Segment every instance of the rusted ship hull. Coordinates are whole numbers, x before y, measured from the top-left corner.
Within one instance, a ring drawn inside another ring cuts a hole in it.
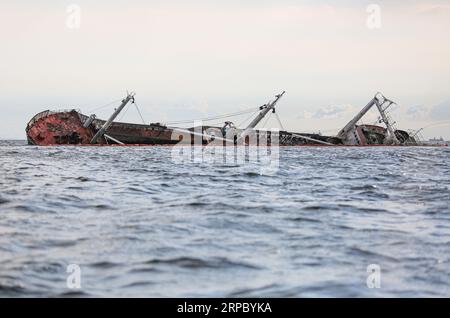
[[[95,119],[88,125],[87,124],[89,117],[80,113],[75,110],[56,112],[47,111],[37,114],[29,123],[26,129],[28,144],[40,146],[59,145],[89,145],[94,136],[107,121]],[[114,122],[109,128],[107,134],[111,137],[126,145],[172,145],[181,142],[193,144],[198,141],[193,133],[190,136],[189,132],[194,132],[196,128],[181,129],[171,128],[158,124],[143,125],[126,123]],[[324,143],[337,144],[335,145],[343,144],[339,138],[314,134],[304,134],[300,137],[293,133],[281,131],[277,137],[280,145],[320,145]],[[106,138],[101,138],[95,143],[99,145],[114,143]],[[213,129],[220,130],[220,127],[205,126],[201,128],[203,132]],[[322,143],[304,139],[304,136],[324,142]],[[206,138],[201,138],[203,145],[211,141]],[[259,136],[259,131],[255,130],[256,135]]]
[[[296,133],[285,131],[259,130],[255,128],[270,112],[275,113],[275,106],[284,93],[277,95],[275,100],[259,107],[259,113],[245,129],[239,129],[231,122],[226,121],[223,127],[204,126],[185,129],[174,127],[169,127],[157,123],[145,125],[116,122],[114,120],[129,102],[134,103],[134,92],[128,95],[107,121],[98,119],[94,115],[86,116],[76,110],[62,111],[57,112],[47,111],[37,114],[28,124],[26,130],[29,145],[47,146],[52,145],[104,145],[109,144],[132,145],[146,145],[203,144],[246,145],[315,146],[381,146],[413,146],[430,145],[419,142],[416,138],[417,133],[409,133],[405,131],[396,129],[394,124],[388,115],[387,111],[394,103],[379,93],[335,136],[324,136],[317,134]],[[368,111],[373,108],[378,109],[380,116],[380,121],[384,126],[358,124]]]
[[[55,145],[68,145],[89,144],[96,133],[106,122],[103,120],[94,119],[88,127],[84,126],[89,117],[82,114],[73,109],[72,111],[56,112],[46,111],[35,116],[28,125],[26,131],[29,144],[42,146]],[[119,123],[113,123],[108,130],[108,135],[120,141],[125,144],[173,144],[178,142],[171,138],[173,131],[163,126],[157,125],[146,125]],[[108,140],[105,138],[100,138],[96,144],[107,144]]]

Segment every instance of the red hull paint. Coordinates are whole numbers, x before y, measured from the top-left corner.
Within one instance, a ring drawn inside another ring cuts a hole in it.
[[[37,119],[27,127],[27,132],[28,140],[33,142],[33,144],[42,146],[56,144],[85,143],[89,143],[93,136],[93,131],[87,128],[83,127],[81,120],[76,111],[69,112],[52,113]]]
[[[88,117],[81,114],[74,110],[63,112],[52,112],[48,111],[40,113],[33,118],[28,125],[26,130],[29,144],[41,146],[59,146],[64,145],[79,146],[110,146],[121,147],[125,146],[130,147],[155,146],[165,146],[177,144],[179,140],[173,140],[173,130],[158,124],[142,125],[119,123],[113,123],[108,133],[113,137],[125,143],[124,145],[119,145],[112,143],[109,145],[104,138],[100,138],[97,144],[90,144],[90,142],[97,131],[105,122],[100,120],[96,120],[87,128],[83,126]],[[290,144],[280,143],[280,146],[309,147],[396,147],[415,146],[444,147],[448,145],[396,145],[368,144],[360,127],[357,131],[362,137],[363,141],[361,145],[347,145],[339,144],[337,138],[331,137],[329,141],[335,143],[334,145],[328,145],[308,143],[300,139],[296,143]],[[317,139],[321,136],[313,136]],[[191,134],[192,143],[194,139]],[[289,134],[286,131],[282,134]]]
[[[105,123],[105,121],[95,119],[90,122],[88,117],[73,110],[72,111],[54,112],[46,111],[37,115],[31,120],[26,129],[29,144],[41,146],[64,145],[101,146],[109,143],[114,144],[114,142],[109,142],[104,138],[99,138],[96,145],[90,143],[93,137]],[[142,125],[114,122],[106,132],[109,136],[123,143],[127,146],[133,146],[170,145],[177,144],[182,140],[189,138],[183,143],[193,144],[196,139],[194,134],[188,134],[195,128],[183,129],[180,132],[171,128],[158,124]],[[292,138],[292,134],[287,132],[280,132],[280,145],[314,145],[314,143],[307,142],[304,138],[295,137],[290,140],[285,138]],[[310,137],[320,139],[324,142],[337,144],[341,142],[339,138],[316,135],[307,135]],[[221,129],[218,127],[205,126],[200,128],[204,132],[210,128]],[[206,139],[200,137],[204,145],[208,143]],[[261,132],[256,130],[257,141]]]
[[[105,121],[95,119],[87,128],[83,126],[88,117],[81,114],[74,110],[73,111],[55,112],[46,111],[35,116],[28,125],[26,130],[29,144],[41,146],[60,145],[90,145],[92,139],[97,131],[104,125]],[[156,124],[148,125],[142,125],[119,123],[113,123],[108,131],[108,135],[118,139],[128,145],[147,144],[145,145],[160,144],[172,144],[177,142],[172,140],[172,130]],[[103,138],[99,138],[97,142],[96,146],[106,145],[109,143]]]

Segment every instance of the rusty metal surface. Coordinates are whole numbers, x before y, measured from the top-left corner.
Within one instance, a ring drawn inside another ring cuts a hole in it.
[[[45,111],[35,116],[27,126],[26,130],[29,144],[42,146],[51,145],[71,145],[78,144],[87,145],[95,134],[106,121],[100,120],[94,120],[89,128],[84,127],[84,123],[89,117],[74,111],[55,113]],[[172,140],[172,130],[158,124],[144,125],[121,123],[113,123],[108,130],[108,135],[121,141],[126,144],[141,144],[145,145],[160,144],[175,144],[179,140]],[[101,145],[106,143],[106,139],[102,138],[97,142]]]
[[[97,119],[93,120],[91,125],[87,128],[84,125],[89,117],[82,114],[74,110],[70,111],[57,113],[46,111],[38,114],[31,120],[27,127],[27,136],[30,144],[43,146],[50,145],[89,145],[92,138],[99,129],[104,125],[105,121]],[[194,142],[194,136],[180,136],[174,134],[174,130],[158,124],[143,125],[139,124],[120,123],[115,122],[108,129],[108,135],[127,145],[167,145],[176,144],[182,140],[187,138],[188,144]],[[281,146],[292,146],[321,145],[301,138],[299,138],[292,133],[283,131],[279,133],[279,142]],[[314,134],[303,134],[312,138],[338,145],[343,143],[340,138],[325,136]],[[108,143],[103,137],[97,141],[99,145],[104,145]],[[202,127],[207,129],[212,127]],[[193,128],[188,129],[192,132]],[[257,135],[259,131],[255,131]]]
[[[89,128],[84,128],[77,111],[69,111],[71,112],[51,113],[41,113],[34,117],[27,127],[27,132],[28,142],[31,144],[45,146],[45,145],[60,144],[78,144],[89,143],[90,138],[92,138],[92,132]]]

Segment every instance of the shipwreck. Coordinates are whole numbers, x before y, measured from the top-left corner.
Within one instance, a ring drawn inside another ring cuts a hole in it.
[[[183,128],[157,123],[139,124],[116,122],[115,120],[128,104],[135,104],[135,93],[129,93],[115,110],[108,120],[98,119],[96,115],[85,115],[75,109],[60,111],[54,111],[46,110],[34,116],[27,125],[26,130],[28,144],[40,146],[65,145],[172,145],[180,143],[194,144],[199,141],[204,145],[220,141],[227,145],[253,144],[260,145],[270,145],[271,139],[276,139],[281,146],[419,146],[423,144],[414,132],[396,129],[395,124],[388,114],[388,109],[396,104],[378,92],[364,108],[335,136],[325,136],[319,133],[314,134],[288,131],[283,129],[276,131],[256,129],[257,125],[270,113],[276,114],[276,107],[285,92],[275,96],[274,100],[257,108],[257,116],[245,127],[237,127],[230,121],[225,121],[223,126],[207,126]],[[374,107],[379,112],[379,119],[376,125],[359,124],[360,120]],[[236,114],[231,114],[220,118],[232,117]],[[277,114],[277,118],[282,128],[281,123]],[[269,138],[259,138],[264,135]]]

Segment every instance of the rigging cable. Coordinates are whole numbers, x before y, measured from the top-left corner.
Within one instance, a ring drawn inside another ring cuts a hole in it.
[[[142,121],[145,126],[146,123],[138,106],[136,102],[133,102],[133,103],[135,106]]]
[[[279,125],[282,131],[283,131],[285,130],[279,117],[277,112],[274,112],[275,115]]]
[[[266,128],[266,126],[272,114],[272,111],[269,115],[268,117],[267,115],[267,118],[263,126],[262,127],[262,128]]]
[[[169,125],[186,123],[191,123],[195,121],[211,121],[224,118],[233,117],[245,114],[252,112],[257,108],[255,107],[249,109],[233,113],[226,114],[217,116],[209,117],[198,119],[185,120],[181,121],[165,122]],[[259,107],[257,107],[258,109],[259,111]]]
[[[444,125],[448,125],[450,124],[450,120],[444,120],[446,121],[441,121],[432,123],[422,128],[425,129],[431,127],[443,125],[446,126]]]
[[[444,120],[446,121],[441,121],[432,123],[419,129],[414,132],[415,134],[411,137],[415,138],[416,136],[420,138],[418,139],[424,139],[420,137],[422,136],[421,134],[423,130],[430,128],[428,127],[445,126],[450,125],[450,120]]]
[[[239,127],[241,126],[250,119],[255,116],[255,114],[259,112],[259,109],[258,107],[258,110],[257,110],[254,112],[247,118],[236,127]]]
[[[129,109],[129,105],[127,105],[125,110],[119,119],[119,122],[122,121],[122,120],[125,116],[127,113]]]
[[[120,99],[110,102],[109,103],[102,106],[97,107],[92,109],[88,111],[88,113],[92,113],[93,112],[107,107],[122,100],[123,99]]]

